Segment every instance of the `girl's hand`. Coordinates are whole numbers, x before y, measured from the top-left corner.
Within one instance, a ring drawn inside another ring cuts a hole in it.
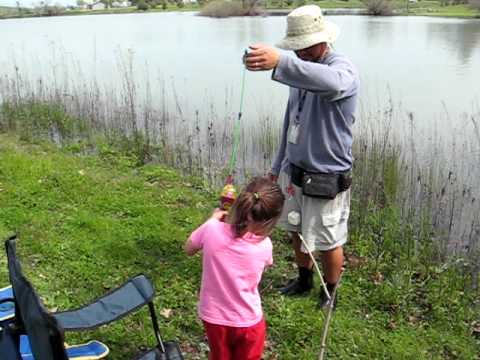
[[[188,238],[187,242],[185,243],[184,248],[185,253],[189,256],[192,256],[196,254],[196,253],[200,250],[194,246],[191,239],[192,238]]]
[[[267,175],[268,179],[273,182],[276,183],[277,183],[278,179],[278,175],[275,175],[271,172],[270,171]]]
[[[224,221],[226,216],[227,216],[228,212],[220,209],[218,208],[216,208],[213,212],[211,216],[211,218],[215,219],[219,221]]]

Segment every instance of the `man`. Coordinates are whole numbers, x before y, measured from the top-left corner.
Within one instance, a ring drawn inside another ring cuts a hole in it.
[[[310,250],[321,252],[324,277],[329,293],[333,290],[340,276],[344,259],[342,247],[347,240],[347,226],[350,204],[350,172],[353,161],[352,152],[352,129],[357,102],[359,83],[357,71],[349,60],[333,51],[331,45],[337,38],[340,28],[324,19],[320,8],[315,5],[308,5],[296,9],[287,16],[287,35],[277,46],[285,50],[293,50],[296,56],[279,51],[272,47],[260,44],[253,45],[246,59],[247,70],[256,71],[273,70],[272,79],[288,85],[290,89],[280,147],[271,169],[271,176],[278,179],[287,196],[280,224],[291,233],[299,275],[280,291],[286,295],[307,294],[313,286],[313,264],[300,239],[302,234]],[[328,298],[322,289],[320,300],[320,307],[328,306]],[[299,215],[297,221],[290,220]]]

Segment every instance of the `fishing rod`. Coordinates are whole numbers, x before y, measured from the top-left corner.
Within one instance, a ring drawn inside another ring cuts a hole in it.
[[[241,122],[244,99],[245,86],[246,70],[246,66],[244,66],[243,70],[241,88],[240,105],[238,114],[237,119],[234,125],[232,148],[232,152],[230,157],[228,169],[228,174],[223,188],[220,197],[220,208],[224,210],[228,210],[231,206],[235,200],[237,196],[237,191],[234,185],[234,178],[233,176],[237,158],[238,147],[240,138],[240,134]],[[245,60],[249,50],[246,49],[243,56],[243,62],[245,65]]]

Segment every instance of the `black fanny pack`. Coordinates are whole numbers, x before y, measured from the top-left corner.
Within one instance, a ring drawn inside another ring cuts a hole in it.
[[[327,199],[334,199],[338,193],[348,190],[350,188],[352,181],[351,173],[350,171],[338,173],[314,173],[306,171],[303,169],[292,164],[290,164],[291,170],[291,179],[292,183],[302,188],[303,195]]]

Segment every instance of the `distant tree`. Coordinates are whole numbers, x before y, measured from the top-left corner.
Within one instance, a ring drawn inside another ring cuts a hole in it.
[[[52,5],[50,4],[52,3],[48,0],[46,1],[41,1],[34,7],[32,12],[34,15],[41,16],[55,16],[64,14],[66,8],[58,4]]]
[[[82,7],[86,5],[86,4],[85,0],[77,0],[76,3],[78,7]]]
[[[22,13],[22,9],[20,5],[20,1],[17,0],[16,3],[17,9],[19,14],[21,15]]]
[[[110,8],[111,8],[112,2],[114,1],[110,0],[101,0],[100,2],[104,4],[107,9]]]
[[[184,4],[183,0],[177,0],[176,3],[177,7],[179,8],[183,8],[185,4]]]
[[[367,8],[368,13],[371,15],[379,16],[383,16],[392,15],[393,13],[393,2],[390,0],[365,0],[364,2]]]
[[[65,10],[65,8],[61,6],[57,5],[53,5],[51,6],[47,5],[46,7],[45,5],[43,15],[50,16],[57,16],[63,14]]]
[[[163,10],[167,10],[167,1],[166,0],[162,0],[162,8]]]

